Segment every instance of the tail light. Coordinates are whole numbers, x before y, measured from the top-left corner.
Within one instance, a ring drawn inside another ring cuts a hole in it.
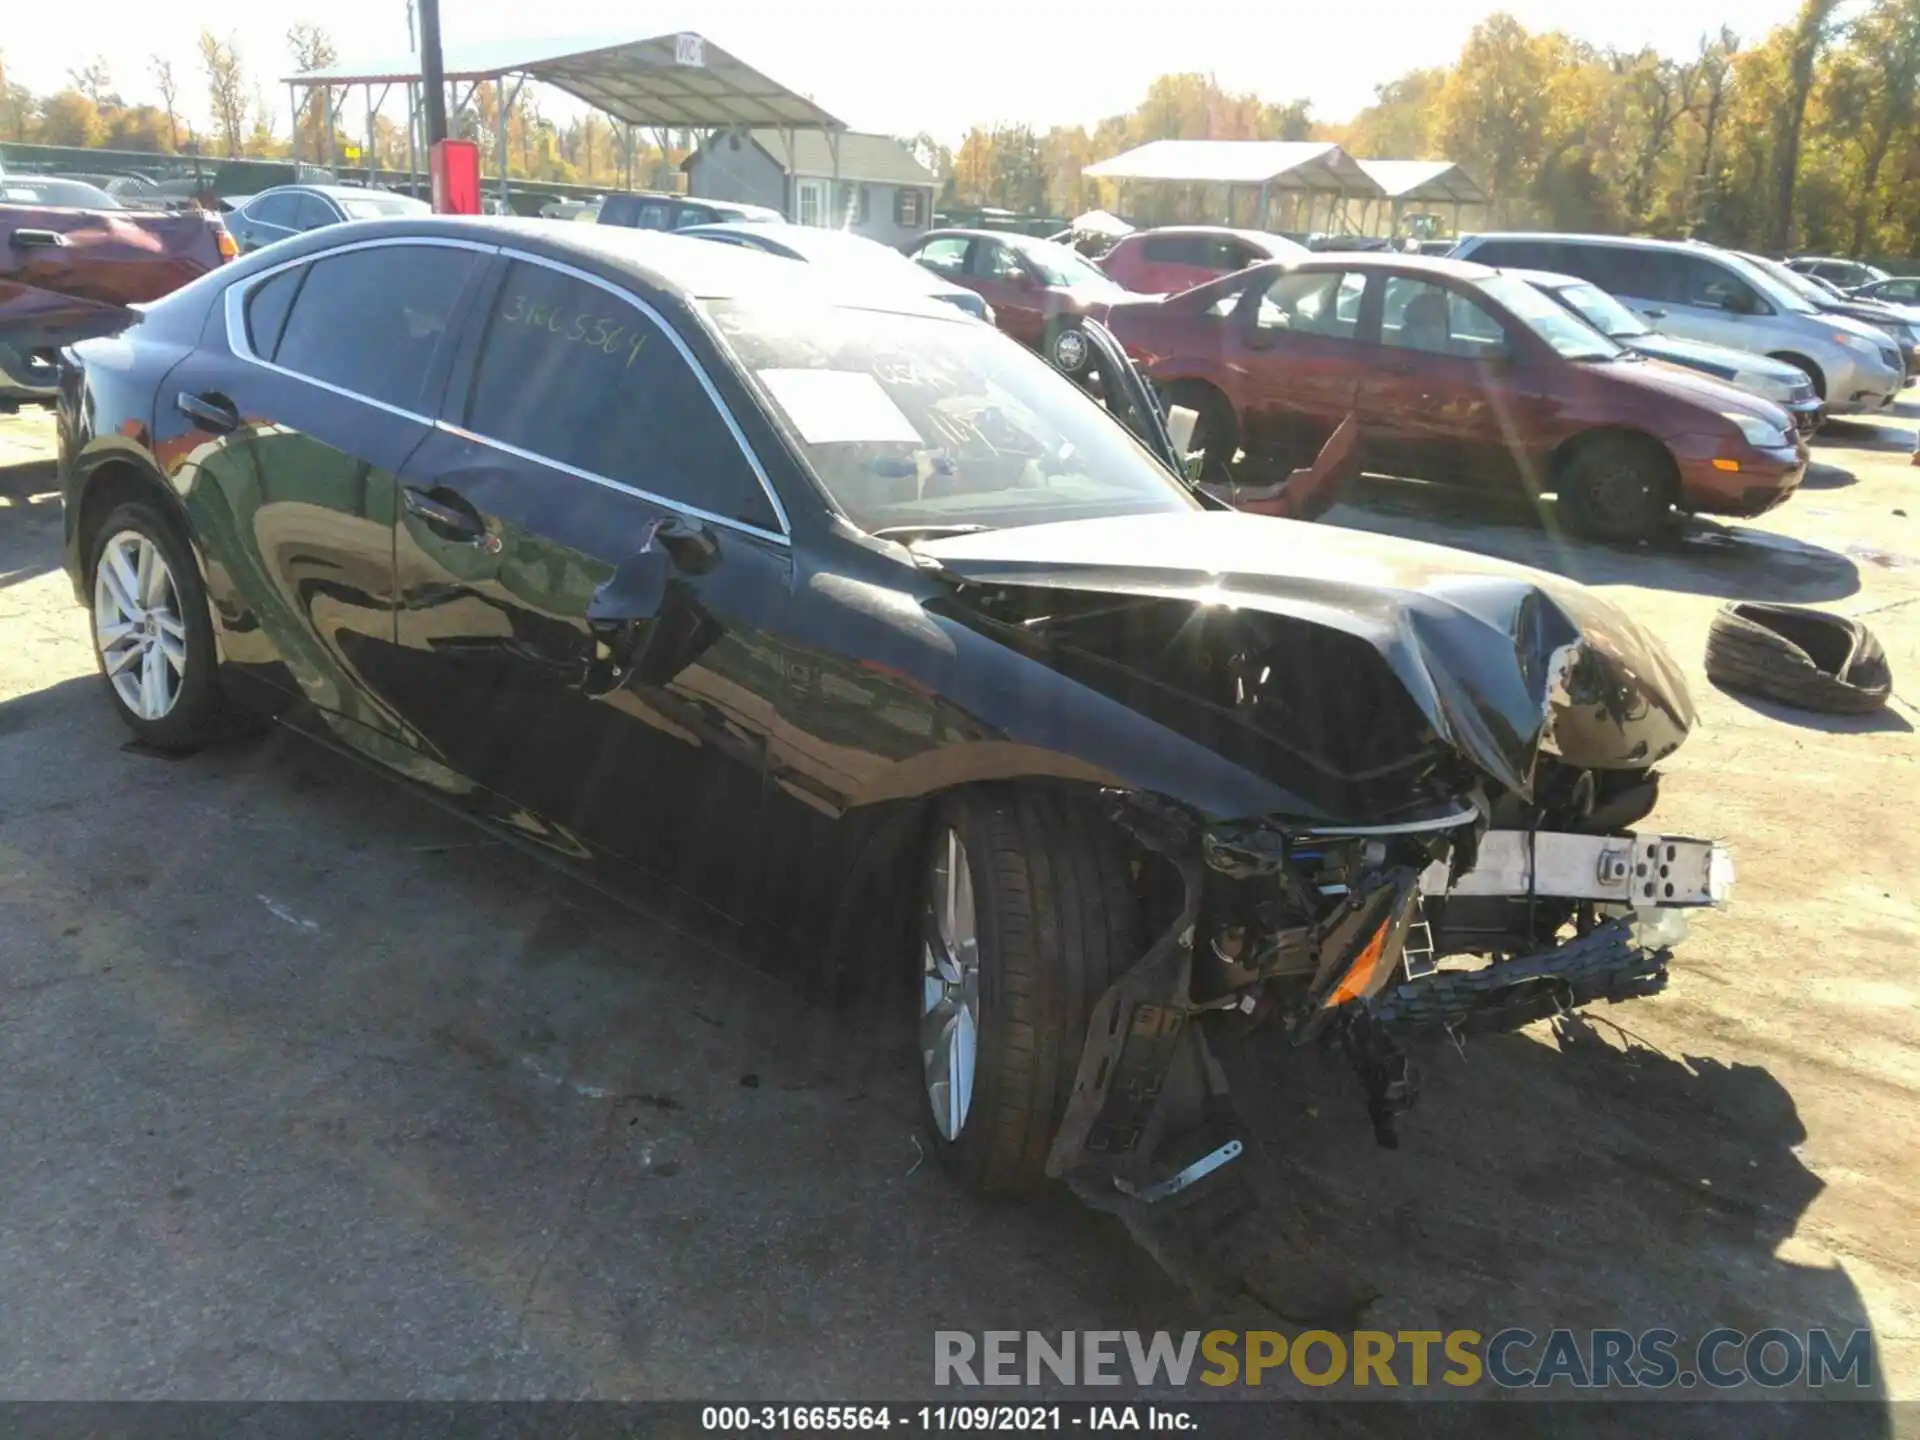
[[[239,253],[236,241],[229,230],[216,218],[212,223],[215,233],[217,249],[223,263],[235,259]]]

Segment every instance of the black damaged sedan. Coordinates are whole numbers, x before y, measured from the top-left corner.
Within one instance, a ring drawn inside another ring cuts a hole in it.
[[[1383,1143],[1412,1094],[1407,1035],[1513,1026],[1564,1007],[1659,989],[1687,910],[1718,899],[1730,873],[1718,844],[1636,832],[1693,717],[1681,677],[1660,646],[1608,605],[1565,581],[1443,549],[1226,511],[1179,478],[1148,395],[1115,349],[1100,350],[1106,394],[1137,399],[1130,428],[1022,347],[936,302],[850,289],[782,260],[674,236],[534,222],[422,218],[343,225],[248,256],[148,307],[133,328],[64,355],[59,413],[67,570],[92,616],[105,696],[142,740],[175,751],[270,720],[377,763],[510,838],[718,934],[810,988],[914,983],[928,1127],[951,1170],[989,1191],[1070,1175],[1148,1198],[1172,1192],[1238,1151],[1196,1118],[1214,1114],[1208,1034],[1263,1023],[1277,1044],[1340,1043]]]

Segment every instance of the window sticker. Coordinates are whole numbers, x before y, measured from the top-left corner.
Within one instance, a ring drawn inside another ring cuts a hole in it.
[[[765,369],[756,373],[808,444],[899,442],[920,445],[926,442],[875,377],[868,373],[812,369]]]

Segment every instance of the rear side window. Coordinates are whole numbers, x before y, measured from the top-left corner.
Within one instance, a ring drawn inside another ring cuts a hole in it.
[[[265,224],[288,228],[295,227],[297,212],[298,195],[289,192],[282,192],[262,196],[243,207],[243,213],[249,218]]]
[[[1585,268],[1580,273],[1612,294],[1646,300],[1677,302],[1684,297],[1683,257],[1665,250],[1643,249],[1627,246],[1596,246],[1592,247],[1571,247],[1584,258]]]
[[[279,366],[367,398],[412,411],[422,411],[422,389],[436,349],[446,333],[461,291],[478,261],[474,251],[429,245],[385,245],[321,258],[312,263],[285,325],[274,360]]]
[[[306,267],[295,267],[278,274],[253,289],[246,302],[246,326],[248,342],[254,354],[262,359],[273,360],[287,317],[306,271]]]
[[[924,266],[945,275],[957,275],[966,271],[970,240],[962,237],[941,237],[927,241],[917,253],[915,259]]]
[[[1208,243],[1205,237],[1176,235],[1162,236],[1150,236],[1143,240],[1141,247],[1143,259],[1149,263],[1200,266],[1208,263]]]
[[[541,266],[514,262],[495,298],[466,410],[466,428],[516,448],[718,516],[775,531],[780,527],[756,475],[692,367],[659,324],[607,289]]]

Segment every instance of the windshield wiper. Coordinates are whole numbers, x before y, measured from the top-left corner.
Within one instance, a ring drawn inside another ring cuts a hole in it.
[[[984,524],[974,523],[948,523],[944,524],[910,524],[886,527],[869,532],[874,538],[899,539],[931,539],[982,532],[995,528]]]

